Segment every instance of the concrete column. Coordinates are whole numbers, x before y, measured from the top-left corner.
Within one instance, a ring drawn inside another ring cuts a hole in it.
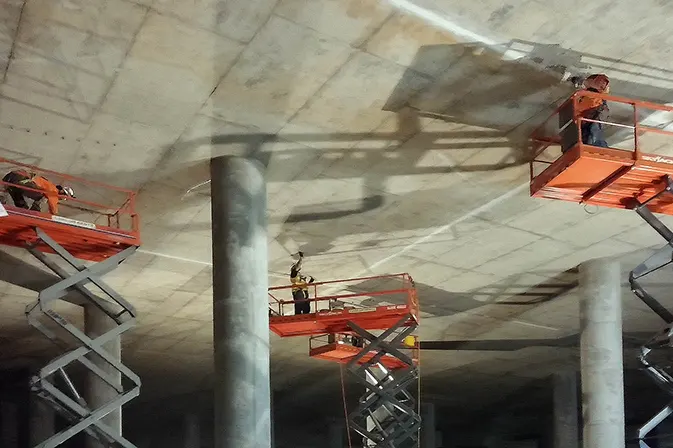
[[[559,372],[553,375],[553,448],[579,448],[579,438],[578,393],[578,374],[574,371],[569,371],[565,372]]]
[[[118,395],[117,391],[106,382],[96,375],[87,371],[85,390],[83,395],[90,409],[96,409],[106,404]],[[116,327],[116,323],[104,313],[92,305],[84,305],[85,332],[89,337],[94,338],[99,336]],[[97,355],[91,355],[90,360],[110,376],[114,378],[117,386],[121,387],[122,382],[121,373],[110,365]],[[102,420],[112,427],[118,434],[122,435],[122,420],[121,409],[109,413]],[[121,359],[121,338],[117,337],[104,345],[104,349],[116,359]],[[103,448],[102,444],[91,437],[87,436],[86,448]]]
[[[270,444],[271,448],[275,448],[275,417],[276,413],[274,405],[276,392],[271,390],[270,399],[270,432],[271,442]]]
[[[421,403],[421,435],[420,444],[421,448],[436,448],[437,444],[435,435],[436,433],[435,407],[433,403]]]
[[[191,413],[185,415],[184,420],[184,427],[185,439],[184,448],[200,448],[201,444],[200,437],[200,421],[198,415]]]
[[[580,288],[581,374],[583,405],[583,432],[584,448],[616,448],[625,446],[625,432],[622,339],[621,273],[619,263],[614,261],[598,260],[591,260],[580,265]]]
[[[344,448],[345,445],[344,440],[345,430],[345,426],[343,421],[331,421],[329,425],[329,448]]]
[[[55,434],[55,411],[52,406],[37,396],[33,395],[30,399],[30,446],[33,447],[44,441]]]
[[[19,448],[19,440],[18,427],[19,427],[18,410],[16,404],[10,401],[0,401],[0,447],[5,448]]]
[[[213,282],[213,311],[215,386],[214,407],[215,411],[214,448],[270,448],[270,409],[268,287],[266,212],[266,190],[263,167],[258,161],[236,157],[218,157],[211,160]]]

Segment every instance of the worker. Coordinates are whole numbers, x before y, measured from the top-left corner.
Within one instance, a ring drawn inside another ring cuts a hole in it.
[[[592,120],[607,121],[609,113],[609,109],[606,101],[600,98],[586,97],[579,97],[577,105],[576,115]],[[587,145],[603,147],[608,147],[603,132],[603,123],[583,121],[581,125],[582,142]],[[578,78],[573,78],[573,82],[584,90],[592,92],[607,94],[610,89],[610,80],[605,74],[594,74],[584,79],[581,83]]]
[[[299,257],[298,261],[292,265],[290,275],[290,280],[292,284],[292,292],[295,309],[295,315],[304,314],[310,314],[310,307],[308,285],[314,282],[313,276],[308,279],[300,273],[302,266],[304,254],[300,250],[298,253]]]
[[[41,211],[40,206],[41,201],[46,198],[49,210],[52,215],[56,215],[58,211],[59,198],[64,197],[75,197],[74,192],[70,187],[58,185],[54,184],[44,177],[38,174],[19,169],[10,172],[4,176],[3,181],[8,184],[18,185],[35,190],[40,190],[40,192],[5,185],[6,190],[17,207],[29,209],[26,198],[33,200],[30,210],[37,211]]]

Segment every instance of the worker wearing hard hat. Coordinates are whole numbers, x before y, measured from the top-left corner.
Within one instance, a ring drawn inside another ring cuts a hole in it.
[[[576,116],[580,116],[592,120],[607,121],[609,113],[609,109],[606,101],[600,98],[586,97],[579,97],[577,105]],[[603,124],[594,122],[583,121],[581,127],[582,139],[582,143],[589,145],[603,147],[609,147],[603,136]],[[587,91],[599,93],[609,93],[610,87],[610,80],[605,74],[595,74],[586,78],[581,83],[575,78],[575,84]]]
[[[304,314],[310,314],[310,307],[308,285],[314,282],[313,276],[308,279],[300,273],[303,261],[303,252],[299,251],[299,260],[291,266],[290,279],[292,286],[292,292],[294,303],[295,315]]]
[[[18,185],[35,190],[40,190],[39,192],[6,185],[5,186],[6,190],[17,207],[28,209],[26,198],[33,200],[30,209],[34,211],[40,211],[40,204],[42,200],[46,198],[48,206],[49,212],[54,215],[58,212],[59,199],[62,197],[75,197],[74,192],[70,187],[58,185],[54,184],[44,177],[34,173],[19,169],[10,172],[4,176],[3,181],[8,184]]]

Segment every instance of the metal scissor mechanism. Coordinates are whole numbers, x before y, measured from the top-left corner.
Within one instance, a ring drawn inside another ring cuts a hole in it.
[[[663,350],[669,351],[673,344],[673,314],[649,293],[640,283],[640,279],[668,265],[673,263],[673,232],[648,208],[648,204],[655,202],[664,194],[673,194],[673,184],[668,176],[664,176],[664,188],[643,203],[635,201],[633,208],[650,226],[666,240],[667,245],[659,249],[650,257],[631,271],[629,275],[629,281],[632,292],[639,298],[666,323],[665,328],[658,333],[640,349],[639,359],[649,377],[663,390],[673,398],[673,376],[670,372],[671,363],[657,355],[661,354]],[[638,429],[638,435],[639,443],[641,448],[650,448],[644,440],[652,430],[673,413],[673,400],[658,413]]]
[[[399,448],[417,447],[421,419],[417,407],[420,397],[420,389],[416,398],[409,390],[413,383],[418,386],[419,369],[418,346],[416,338],[411,335],[419,324],[419,303],[413,279],[408,273],[310,283],[310,305],[307,313],[286,314],[285,309],[295,305],[294,301],[279,299],[282,290],[288,297],[296,288],[296,284],[269,288],[270,329],[282,337],[309,336],[309,356],[345,365],[347,372],[366,388],[354,411],[349,413],[342,374],[342,391],[350,446],[350,429],[356,430],[363,438],[363,445],[368,447]],[[362,302],[373,299],[379,303],[374,306]]]
[[[639,355],[639,359],[649,377],[664,391],[673,398],[673,376],[669,373],[671,368],[671,360],[664,359],[657,355],[662,353],[662,349],[666,349],[665,354],[670,354],[670,348],[673,347],[673,326],[667,325],[663,330],[658,333],[642,347]],[[673,401],[671,401],[654,416],[638,429],[639,448],[650,448],[644,439],[648,436],[650,432],[673,413]]]
[[[409,325],[408,318],[404,318],[377,336],[362,328],[353,322],[347,324],[363,342],[361,351],[347,363],[347,370],[356,380],[366,388],[356,407],[348,416],[351,428],[363,436],[363,445],[369,447],[401,448],[417,445],[421,418],[417,411],[417,400],[409,390],[418,380],[419,373],[416,360],[404,351],[404,340],[413,333],[418,325]],[[401,362],[402,368],[389,369],[392,360]]]
[[[39,444],[36,448],[52,448],[58,446],[82,431],[109,447],[136,448],[133,444],[118,434],[101,420],[140,394],[140,378],[103,347],[135,325],[136,312],[133,306],[125,300],[102,280],[101,276],[113,270],[137,250],[135,246],[129,247],[102,261],[87,267],[74,257],[41,229],[35,228],[38,241],[27,248],[29,252],[62,279],[58,282],[39,292],[38,300],[26,308],[26,315],[30,324],[63,349],[64,353],[42,368],[31,380],[31,389],[51,405],[69,422],[70,426]],[[73,289],[81,295],[82,306],[95,306],[116,323],[115,327],[99,336],[91,338],[82,330],[59,314],[53,307]],[[99,408],[92,409],[79,392],[69,372],[75,365],[86,368],[88,374],[95,375],[115,389],[118,395]],[[44,249],[45,245],[65,263],[76,271],[72,274],[53,259],[36,249],[39,244]],[[107,297],[102,299],[84,286],[91,283]],[[119,373],[126,385],[120,387]]]

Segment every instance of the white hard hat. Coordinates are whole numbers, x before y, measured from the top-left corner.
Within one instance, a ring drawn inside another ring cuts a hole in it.
[[[70,197],[75,197],[74,191],[71,187],[58,185],[57,187],[60,191],[63,194]]]

